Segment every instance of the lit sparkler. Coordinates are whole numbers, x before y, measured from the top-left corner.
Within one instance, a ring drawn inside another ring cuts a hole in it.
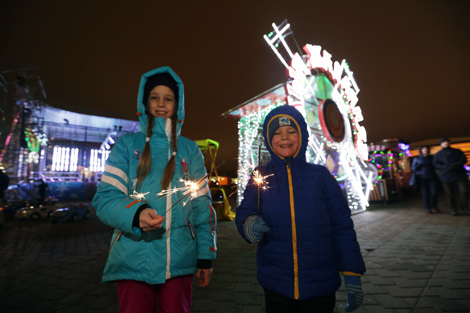
[[[268,183],[265,178],[270,177],[268,176],[272,176],[275,174],[264,175],[266,176],[261,175],[260,171],[259,170],[255,170],[254,172],[253,170],[253,175],[252,177],[254,182],[257,186],[258,190],[258,216],[260,212],[260,191],[262,190],[266,190],[270,187],[268,187]]]
[[[189,193],[193,193],[197,192],[198,189],[197,182],[181,179],[179,181],[185,184],[184,185],[183,187],[175,187],[170,189],[164,190],[156,194],[161,198],[166,197],[168,196],[176,193],[182,191],[185,193],[189,191]]]
[[[132,194],[131,196],[130,194],[130,198],[132,198],[138,200],[145,200],[145,195],[146,195],[150,192],[144,193],[139,193],[134,190]]]
[[[264,179],[266,178],[274,175],[275,174],[271,174],[263,176],[262,176],[259,170],[255,170],[253,173],[253,179],[255,183],[258,187],[258,189],[266,190],[270,187],[268,187],[268,182]]]
[[[197,192],[211,174],[219,167],[225,162],[223,161],[198,181],[193,181],[185,180],[181,179],[180,181],[184,182],[184,187],[177,187],[159,192],[157,195],[161,197],[166,197],[179,191],[183,191],[183,196],[178,199],[165,213],[169,212],[174,207],[180,202],[184,199],[189,196],[190,197],[183,202],[184,207],[187,203],[187,202],[197,197]]]
[[[268,189],[267,185],[268,183],[265,179],[265,178],[273,175],[273,174],[262,176],[260,170],[259,170],[261,162],[261,145],[259,145],[258,156],[258,169],[253,172],[253,179],[258,188],[258,197],[257,201],[258,201],[257,205],[258,213],[258,217],[260,214],[260,193],[261,189],[266,190]]]

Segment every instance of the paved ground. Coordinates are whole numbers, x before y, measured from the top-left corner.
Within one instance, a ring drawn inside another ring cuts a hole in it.
[[[426,215],[420,205],[419,199],[415,198],[393,204],[373,204],[368,211],[358,214],[353,217],[368,271],[363,278],[366,295],[363,306],[356,313],[413,313],[470,312],[470,216],[451,216],[447,213]],[[90,220],[63,224],[52,224],[47,221],[24,221],[8,220],[0,235],[0,313],[41,312],[79,313],[90,312],[118,312],[116,285],[100,283],[101,273],[106,260],[111,231],[94,217]],[[211,285],[205,288],[194,287],[193,312],[252,313],[264,311],[263,292],[256,280],[255,245],[246,244],[237,234],[233,221],[218,221],[218,258],[214,264],[215,268]],[[337,292],[337,303],[336,312],[341,312],[345,302],[345,293],[343,288]]]

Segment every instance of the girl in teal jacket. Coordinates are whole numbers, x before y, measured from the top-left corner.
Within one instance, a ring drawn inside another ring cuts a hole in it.
[[[196,273],[200,286],[209,285],[212,272],[211,260],[215,258],[216,247],[215,212],[212,207],[209,189],[205,178],[206,172],[202,153],[196,143],[179,135],[184,119],[184,101],[183,82],[170,67],[161,67],[142,75],[137,100],[137,109],[140,121],[140,132],[121,136],[113,148],[106,163],[100,186],[93,200],[93,205],[101,221],[115,228],[103,277],[103,282],[118,281],[120,312],[156,312],[158,306],[159,312],[189,312],[191,304],[192,275]],[[160,192],[185,186],[186,181],[202,181],[197,191],[180,200],[183,196],[184,190],[162,196]]]

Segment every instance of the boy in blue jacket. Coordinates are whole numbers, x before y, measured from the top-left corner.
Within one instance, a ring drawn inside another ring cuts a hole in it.
[[[335,293],[341,285],[341,273],[344,278],[348,301],[344,309],[350,313],[360,306],[364,295],[361,283],[361,276],[365,271],[365,266],[355,232],[350,210],[343,194],[336,181],[325,167],[308,163],[305,156],[308,139],[308,130],[304,119],[300,112],[292,106],[285,105],[272,110],[265,119],[263,130],[266,146],[271,156],[271,161],[259,167],[260,175],[265,177],[268,189],[261,192],[258,206],[258,187],[252,178],[245,189],[244,198],[237,210],[236,223],[239,233],[248,243],[258,243],[257,256],[258,281],[265,290],[266,312],[333,312],[335,305]]]

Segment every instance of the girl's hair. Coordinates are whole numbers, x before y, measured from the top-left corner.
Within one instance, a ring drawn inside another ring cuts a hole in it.
[[[151,158],[150,145],[149,140],[151,136],[154,123],[154,118],[151,114],[147,113],[148,114],[147,139],[140,159],[137,168],[137,190],[140,190],[142,183],[143,179],[149,174],[151,166]],[[171,118],[171,143],[173,151],[172,155],[165,168],[161,183],[161,189],[166,189],[170,183],[173,177],[175,169],[175,158],[177,151],[177,116],[175,113]]]

